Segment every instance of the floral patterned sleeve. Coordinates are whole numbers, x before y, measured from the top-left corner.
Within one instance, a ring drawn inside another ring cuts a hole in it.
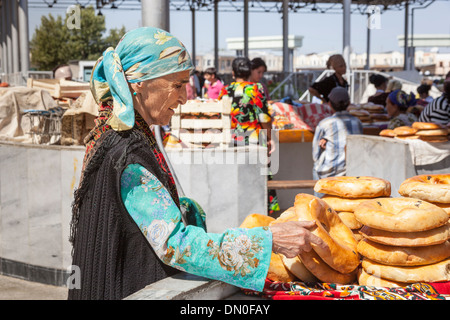
[[[168,192],[157,178],[141,165],[137,164],[130,164],[124,171],[121,178],[121,194],[123,202],[128,212],[143,233],[158,256],[164,263],[183,271],[200,276],[225,282],[239,287],[262,291],[270,263],[272,248],[272,235],[270,230],[266,227],[247,229],[243,228],[227,229],[223,234],[207,233],[204,228],[190,225],[185,226],[181,219],[181,213]]]
[[[259,123],[268,123],[271,121],[271,117],[269,113],[268,106],[265,94],[264,89],[260,83],[249,83],[244,90],[248,100],[249,104],[253,106],[256,117],[257,116]]]

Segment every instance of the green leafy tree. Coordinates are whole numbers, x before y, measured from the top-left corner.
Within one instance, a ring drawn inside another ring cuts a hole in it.
[[[69,30],[65,26],[61,16],[54,18],[50,13],[48,17],[42,15],[40,27],[36,29],[30,44],[31,60],[32,64],[37,66],[42,70],[50,70],[59,64],[66,63],[70,58],[70,49],[65,45],[69,38]]]
[[[103,36],[106,30],[104,16],[96,16],[94,8],[91,6],[80,10],[80,28],[69,29],[65,24],[70,15],[67,13],[64,19],[60,16],[54,18],[50,13],[48,17],[43,16],[41,19],[41,24],[36,30],[30,43],[31,59],[32,64],[41,70],[51,70],[58,65],[67,63],[70,60],[97,60],[108,46],[115,46],[126,31],[124,26],[120,29],[111,29],[106,37]]]

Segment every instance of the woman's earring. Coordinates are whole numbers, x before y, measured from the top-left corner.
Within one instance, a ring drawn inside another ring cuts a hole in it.
[[[133,92],[133,96],[136,96],[137,94],[137,92]]]

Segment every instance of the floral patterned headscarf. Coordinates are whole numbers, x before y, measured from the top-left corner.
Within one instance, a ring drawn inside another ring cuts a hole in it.
[[[133,128],[135,121],[135,117],[132,96],[127,83],[135,83],[157,78],[174,73],[194,69],[191,59],[184,45],[175,37],[166,31],[152,27],[144,27],[135,29],[125,34],[115,49],[111,47],[106,50],[96,63],[92,72],[90,83],[91,91],[97,103],[113,99],[113,115],[107,122],[115,131],[124,131]]]
[[[395,105],[396,105],[402,110],[406,110],[407,108],[416,104],[416,100],[413,94],[412,93],[409,95],[404,92],[405,91],[400,90],[396,90],[391,92],[388,96],[389,100]]]

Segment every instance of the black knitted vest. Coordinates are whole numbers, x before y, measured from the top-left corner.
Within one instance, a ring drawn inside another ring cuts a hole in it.
[[[120,191],[120,180],[123,170],[130,164],[137,163],[143,166],[158,178],[169,191],[169,175],[162,170],[143,133],[134,129],[121,134],[111,130],[102,135],[100,146],[84,169],[80,185],[75,194],[73,209],[74,216],[72,221],[73,265],[80,267],[80,289],[69,288],[69,299],[109,300],[122,299],[152,283],[174,274],[179,271],[162,263],[156,255],[143,234],[126,210],[122,201]],[[175,201],[178,205],[178,198],[176,194],[171,194]]]

